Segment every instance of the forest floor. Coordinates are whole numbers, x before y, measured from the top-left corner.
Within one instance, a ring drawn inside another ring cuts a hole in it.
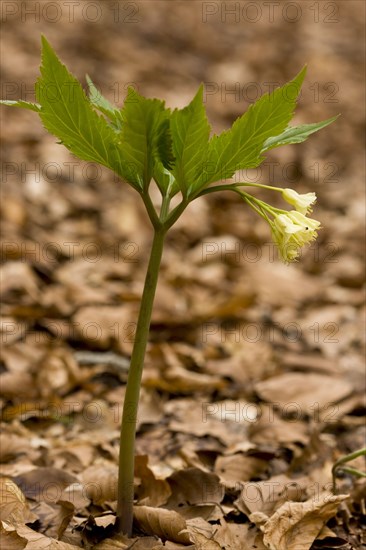
[[[56,20],[55,2],[3,2],[3,34],[2,38],[3,98],[31,100],[40,61],[40,33],[44,33],[68,68],[83,81],[87,72],[110,100],[122,105],[127,83],[134,83],[145,96],[165,98],[170,107],[182,107],[194,94],[200,81],[206,83],[208,116],[215,132],[226,128],[261,94],[293,77],[306,62],[309,68],[295,121],[313,122],[342,113],[337,122],[302,144],[272,151],[259,170],[246,173],[252,180],[318,194],[314,215],[323,224],[317,242],[303,253],[298,263],[284,266],[278,259],[266,224],[236,198],[224,193],[195,201],[167,236],[148,347],[139,412],[135,485],[136,507],[134,540],[114,536],[119,429],[129,358],[152,234],[149,222],[137,195],[108,171],[76,160],[45,131],[33,113],[2,108],[2,314],[0,508],[4,549],[116,549],[278,550],[363,549],[364,545],[365,483],[346,473],[339,477],[332,493],[332,467],[336,460],[365,446],[364,286],[364,187],[362,133],[362,2],[281,2],[271,16],[268,3],[255,3],[262,9],[257,18],[247,2],[231,3],[241,9],[231,18],[224,10],[230,3],[191,1],[81,2],[71,18],[69,2],[58,2],[62,17]],[[361,456],[350,464],[361,471],[365,465]],[[267,191],[259,196],[273,202]]]

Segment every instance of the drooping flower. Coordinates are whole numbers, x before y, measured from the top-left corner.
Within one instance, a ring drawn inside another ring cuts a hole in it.
[[[298,193],[294,190],[290,188],[287,188],[282,191],[282,195],[285,201],[294,206],[297,211],[304,215],[312,211],[311,206],[315,203],[316,199],[316,195],[314,192],[303,194]]]
[[[305,245],[313,241],[317,236],[317,231],[320,227],[320,223],[316,220],[309,218],[297,211],[292,211],[279,214],[270,222],[273,238],[279,250],[281,258],[286,262],[294,261],[298,257],[300,248]]]

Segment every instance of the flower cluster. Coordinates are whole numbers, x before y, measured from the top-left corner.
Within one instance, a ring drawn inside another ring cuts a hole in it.
[[[244,185],[260,187],[276,191],[281,192],[284,200],[295,208],[295,210],[288,211],[276,208],[241,191],[239,192],[249,205],[261,215],[270,224],[273,239],[278,248],[281,259],[286,263],[294,261],[298,258],[301,247],[312,242],[317,236],[317,231],[320,227],[320,222],[305,216],[310,212],[312,206],[316,200],[316,194],[312,192],[305,194],[299,194],[295,190],[288,188],[284,189],[260,184],[242,184]]]
[[[292,211],[275,216],[274,220],[270,222],[273,238],[278,248],[282,260],[286,262],[294,261],[298,257],[300,248],[316,239],[317,235],[317,231],[320,227],[320,223],[316,220],[308,218],[300,212],[296,211]]]

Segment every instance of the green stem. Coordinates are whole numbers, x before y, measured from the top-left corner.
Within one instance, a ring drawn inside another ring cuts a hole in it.
[[[235,190],[235,188],[246,187],[254,187],[266,189],[276,191],[282,192],[283,190],[282,188],[268,185],[255,183],[245,182],[238,182],[238,183],[218,185],[218,186],[209,187],[198,193],[194,198],[198,198],[199,197],[213,192],[227,190]]]
[[[187,206],[190,201],[187,200],[189,199],[183,199],[170,213],[167,218],[165,222],[165,227],[169,228],[174,224],[183,212]]]
[[[148,192],[142,192],[141,195],[152,224],[155,230],[158,230],[161,226],[161,224],[158,216],[153,204],[150,196]]]
[[[117,516],[117,527],[119,531],[130,537],[132,533],[134,489],[134,464],[135,444],[136,424],[141,382],[144,361],[149,332],[152,311],[162,254],[166,229],[155,230],[145,281],[138,318],[133,350],[131,358],[124,402],[120,439]]]
[[[338,459],[334,464],[332,468],[333,486],[333,492],[336,492],[336,478],[337,470],[340,469],[343,471],[356,475],[359,477],[365,477],[366,475],[364,473],[349,467],[341,466],[344,464],[361,456],[366,455],[366,447],[359,450],[344,456]]]
[[[168,194],[164,196],[161,208],[160,215],[160,220],[163,224],[164,222],[168,216],[169,210],[170,201],[171,199],[169,195]]]

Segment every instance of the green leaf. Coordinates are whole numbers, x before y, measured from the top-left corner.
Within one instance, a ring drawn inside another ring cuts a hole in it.
[[[41,108],[41,105],[34,103],[21,100],[14,101],[10,100],[0,100],[0,104],[3,104],[9,106],[18,107],[30,110],[37,112],[40,112]]]
[[[120,130],[122,125],[122,119],[120,110],[109,102],[101,93],[96,87],[90,77],[86,74],[86,78],[89,90],[89,99],[92,104],[112,122],[115,128]]]
[[[301,126],[288,127],[284,132],[277,136],[268,138],[265,142],[262,151],[262,153],[269,150],[283,145],[300,143],[304,141],[312,134],[318,131],[327,126],[333,122],[337,119],[339,115],[328,119],[317,123],[307,124],[299,125]]]
[[[157,154],[159,159],[165,168],[171,170],[175,163],[175,158],[173,150],[173,145],[171,132],[170,127],[170,118],[168,114],[168,117],[163,120],[158,129],[157,134]]]
[[[169,110],[165,109],[164,102],[157,99],[148,99],[143,97],[135,90],[129,86],[127,97],[121,112],[123,125],[120,133],[122,150],[124,159],[128,164],[130,175],[135,184],[146,190],[151,180],[156,157],[160,159],[164,165],[169,165],[170,161],[170,155],[168,150],[167,157],[164,156],[161,146],[161,140],[167,139],[166,132],[166,121],[169,116]]]
[[[41,107],[40,116],[46,129],[60,139],[62,143],[76,156],[84,160],[99,163],[111,169],[134,186],[134,182],[129,179],[129,172],[124,165],[122,156],[119,150],[119,140],[118,133],[114,131],[104,118],[97,114],[85,94],[79,82],[60,61],[50,45],[44,37],[42,37],[42,55],[41,76],[36,83],[36,95]]]
[[[232,177],[237,170],[257,167],[263,160],[261,153],[265,142],[268,138],[281,134],[286,128],[293,115],[296,102],[306,71],[305,66],[300,73],[291,81],[272,93],[263,95],[256,103],[250,106],[246,113],[236,120],[230,130],[225,131],[218,136],[214,136],[209,142],[208,153],[201,166],[200,180],[194,192],[217,180]]]
[[[179,189],[178,185],[171,171],[174,165],[175,161],[173,150],[172,138],[170,128],[170,122],[168,117],[160,125],[157,138],[157,150],[152,174],[163,196],[164,195],[168,194],[172,197]]]
[[[176,159],[176,161],[173,173],[181,191],[186,195],[197,183],[197,172],[200,165],[202,157],[206,155],[210,131],[210,126],[207,120],[206,113],[203,103],[203,85],[201,85],[197,93],[189,105],[180,110],[178,109],[174,110],[171,116],[171,127],[173,142],[173,148]]]
[[[157,159],[154,165],[153,173],[153,177],[159,188],[163,196],[167,195],[174,196],[179,189],[178,185],[172,173],[168,169],[164,167],[161,161]]]

